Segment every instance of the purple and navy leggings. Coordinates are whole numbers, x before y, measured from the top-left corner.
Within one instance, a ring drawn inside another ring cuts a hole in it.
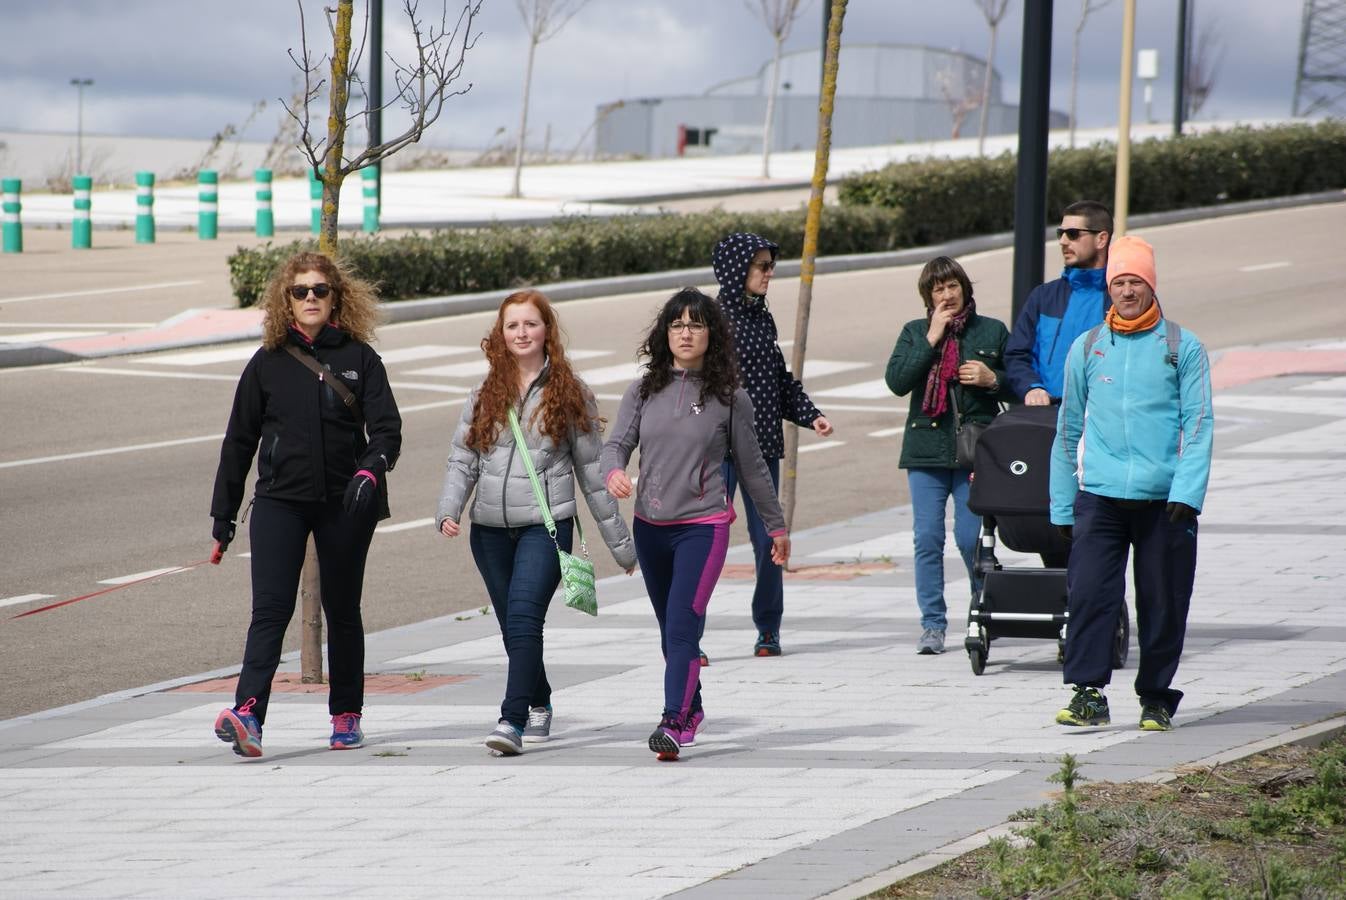
[[[636,518],[633,537],[642,575],[660,628],[661,646],[665,661],[663,716],[685,720],[691,712],[702,709],[699,678],[699,637],[710,596],[721,573],[727,552],[729,533],[729,523],[672,525],[657,525]]]

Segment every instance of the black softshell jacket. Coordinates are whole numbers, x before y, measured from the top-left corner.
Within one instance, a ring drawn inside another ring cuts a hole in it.
[[[333,326],[326,326],[311,345],[293,330],[288,339],[303,352],[312,354],[328,372],[325,378],[339,378],[357,398],[368,432],[368,440],[355,415],[329,386],[284,349],[259,349],[248,363],[240,379],[221,452],[211,507],[212,519],[234,521],[243,498],[247,474],[260,445],[255,496],[300,502],[320,501],[341,497],[354,473],[365,468],[381,480],[397,461],[401,444],[401,420],[382,361],[372,348]]]

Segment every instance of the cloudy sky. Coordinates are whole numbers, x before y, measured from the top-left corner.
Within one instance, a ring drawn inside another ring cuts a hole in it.
[[[5,50],[0,56],[0,130],[73,132],[77,110],[73,76],[95,79],[85,93],[84,121],[86,132],[206,138],[230,123],[241,127],[257,100],[268,105],[247,130],[247,137],[269,141],[282,113],[277,99],[292,92],[296,71],[286,52],[299,44],[299,17],[294,0],[231,0],[227,3],[162,0],[2,0]],[[562,32],[540,47],[536,65],[530,133],[539,136],[550,123],[554,147],[571,147],[591,123],[595,105],[624,97],[698,93],[716,82],[753,73],[771,55],[770,37],[742,0],[591,0]],[[1213,25],[1224,53],[1216,84],[1201,119],[1259,118],[1288,116],[1295,78],[1301,9],[1297,0],[1195,0],[1199,27]],[[473,83],[470,93],[452,100],[428,138],[435,147],[480,148],[499,131],[516,129],[527,43],[514,0],[484,0],[478,43],[468,56],[464,79]],[[972,0],[850,0],[843,41],[931,44],[984,56],[988,30]],[[1116,122],[1122,0],[1091,15],[1083,35],[1079,92],[1081,126],[1104,126]],[[1153,89],[1155,119],[1170,119],[1177,0],[1140,0],[1135,46],[1160,50],[1160,78]],[[1082,0],[1056,0],[1053,48],[1053,108],[1068,107],[1070,47]],[[1017,103],[1023,0],[1011,0],[995,60],[1010,103]],[[385,49],[403,59],[410,41],[400,0],[385,0]],[[820,0],[810,0],[786,49],[816,46],[821,26]],[[313,41],[326,38],[320,2],[303,0]],[[420,0],[422,12],[438,15],[443,0]],[[1137,91],[1136,119],[1146,115]],[[446,0],[456,12],[463,0]]]

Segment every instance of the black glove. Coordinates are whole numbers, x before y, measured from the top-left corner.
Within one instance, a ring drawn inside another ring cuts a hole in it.
[[[1068,541],[1073,541],[1073,525],[1068,524],[1062,525],[1058,525],[1055,526],[1062,537]]]
[[[214,523],[212,531],[212,535],[215,541],[218,542],[220,551],[224,552],[228,547],[235,535],[235,523],[231,521],[218,519]]]
[[[1178,502],[1168,502],[1166,509],[1168,518],[1171,523],[1179,523],[1194,521],[1198,515],[1198,511],[1192,507],[1186,504]]]
[[[343,499],[343,507],[348,514],[355,515],[363,514],[372,504],[377,490],[377,483],[373,475],[365,470],[359,470],[347,486]]]

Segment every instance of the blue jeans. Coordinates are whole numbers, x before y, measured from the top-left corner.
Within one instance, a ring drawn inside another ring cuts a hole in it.
[[[755,558],[756,583],[752,603],[752,613],[755,626],[760,633],[779,633],[783,612],[783,570],[771,558],[773,542],[752,500],[745,491],[743,502],[746,523]],[[730,505],[734,502],[737,480],[737,473],[732,461],[724,461],[722,473]],[[779,492],[780,459],[765,459],[775,490]]]
[[[923,629],[946,630],[947,625],[944,578],[945,513],[948,499],[952,496],[954,508],[954,537],[971,579],[973,596],[980,590],[981,580],[975,571],[975,558],[980,519],[967,507],[970,471],[965,469],[913,468],[907,470],[913,513],[916,594]]]
[[[488,591],[509,659],[505,697],[501,707],[501,719],[521,729],[525,727],[530,707],[551,705],[551,691],[543,661],[543,628],[550,601],[561,577],[556,547],[544,526],[535,525],[512,528],[495,527],[472,523],[469,546]],[[557,541],[567,552],[571,550],[573,519],[557,521]]]

